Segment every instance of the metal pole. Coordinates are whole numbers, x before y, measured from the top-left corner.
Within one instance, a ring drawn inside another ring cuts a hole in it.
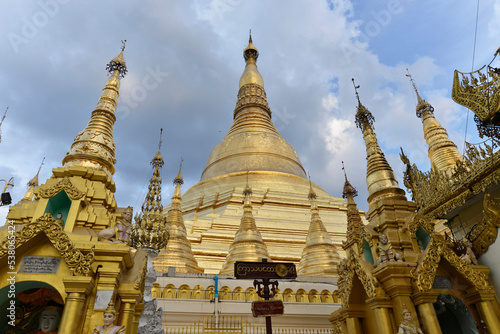
[[[216,274],[214,278],[215,282],[215,297],[214,295],[215,303],[215,327],[218,328],[218,277]]]

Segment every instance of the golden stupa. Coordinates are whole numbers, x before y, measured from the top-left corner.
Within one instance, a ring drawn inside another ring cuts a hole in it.
[[[292,261],[298,265],[305,245],[310,222],[309,183],[305,171],[295,150],[279,133],[272,122],[272,113],[268,105],[262,77],[258,70],[256,63],[259,54],[250,37],[249,43],[243,52],[246,65],[240,80],[236,106],[233,113],[233,124],[224,138],[213,150],[207,160],[200,182],[194,185],[183,194],[182,211],[188,237],[199,266],[205,269],[205,273],[216,274],[221,270],[245,210],[243,195],[247,180],[252,188],[252,213],[272,261]],[[344,200],[329,195],[314,182],[311,186],[317,195],[316,202],[323,218],[325,227],[337,250],[341,251],[341,240],[345,238],[346,205]]]

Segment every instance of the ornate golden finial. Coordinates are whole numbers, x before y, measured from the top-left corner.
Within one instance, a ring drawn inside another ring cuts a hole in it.
[[[245,200],[247,196],[252,194],[252,190],[249,185],[249,171],[247,168],[246,179],[246,184],[245,188],[243,192],[243,195],[245,195]]]
[[[248,183],[248,169],[247,171],[247,184],[243,193],[245,196],[243,207],[243,214],[238,231],[236,233],[233,242],[230,247],[229,251],[221,270],[219,274],[234,274],[234,263],[237,261],[260,261],[264,258],[270,260],[269,254],[267,248],[257,227],[252,212],[252,207],[250,199],[252,191]]]
[[[406,76],[410,78],[410,81],[415,92],[417,96],[417,100],[416,113],[417,117],[421,118],[424,112],[428,111],[432,116],[434,112],[434,108],[429,103],[420,97],[416,84],[412,77],[412,76],[409,71],[406,67],[407,72]]]
[[[8,112],[9,107],[7,107],[3,116],[0,121],[0,143],[1,141],[1,126],[6,116],[7,110]]]
[[[360,85],[356,85],[355,82],[354,78],[352,78],[352,82],[355,90],[355,94],[358,102],[357,112],[355,118],[355,122],[357,127],[363,130],[367,127],[371,128],[373,131],[374,127],[373,124],[375,120],[374,116],[371,113],[361,102],[359,96],[358,90],[360,87]]]
[[[309,173],[308,171],[308,176],[310,188],[309,192],[308,197],[310,200],[314,200],[318,197],[317,196],[313,189],[312,184],[311,178]]]
[[[161,154],[162,137],[162,133],[163,129],[161,127],[160,132],[160,137],[158,147],[158,151],[157,153],[151,162],[151,165],[156,166],[157,164],[160,168],[164,165],[164,161]]]
[[[114,71],[118,71],[119,74],[122,79],[128,72],[126,65],[126,63],[124,59],[123,54],[125,47],[126,40],[122,40],[122,46],[121,51],[119,55],[113,59],[107,64],[106,69],[108,72],[108,74],[112,74]]]
[[[337,268],[340,261],[340,258],[322,221],[319,215],[319,210],[316,203],[317,196],[312,187],[312,182],[309,174],[310,189],[308,197],[311,202],[311,221],[309,227],[308,234],[306,238],[306,246],[304,247],[298,268],[298,274],[301,275],[326,276],[336,276],[338,272]]]
[[[40,166],[36,174],[27,184],[28,188],[22,200],[25,201],[32,201],[36,187],[39,185],[39,174],[44,163],[45,157],[44,157]]]
[[[186,229],[183,218],[183,213],[181,209],[182,198],[181,191],[181,186],[183,183],[181,172],[183,159],[181,158],[178,175],[174,178],[175,191],[171,199],[171,204],[166,216],[166,223],[169,233],[169,239],[165,248],[163,248],[157,258],[153,259],[153,263],[156,269],[162,273],[167,273],[170,267],[176,267],[176,272],[183,273],[203,273],[204,269],[199,267],[192,250],[191,244],[187,237]]]
[[[357,190],[351,185],[347,178],[346,170],[345,169],[344,163],[342,160],[342,169],[344,173],[345,178],[345,182],[343,190],[343,198],[347,198],[347,195],[351,193],[352,197],[356,197],[358,194]]]
[[[181,156],[179,171],[177,175],[176,176],[173,181],[174,185],[178,184],[182,185],[184,183],[181,172],[183,160]]]
[[[163,208],[161,196],[161,184],[160,169],[164,163],[160,153],[161,143],[161,134],[160,139],[159,150],[153,159],[151,163],[154,169],[149,185],[147,194],[140,213],[136,215],[130,239],[131,241],[131,246],[138,249],[143,248],[149,248],[158,251],[167,245],[169,234],[166,225],[166,220],[163,214]]]

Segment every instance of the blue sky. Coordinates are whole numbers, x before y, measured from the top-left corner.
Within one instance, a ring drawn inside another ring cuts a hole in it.
[[[264,82],[275,125],[286,140],[295,147],[304,166],[314,181],[334,196],[341,196],[343,178],[341,161],[345,161],[349,179],[359,191],[358,207],[367,209],[365,148],[361,133],[354,124],[356,102],[350,78],[355,77],[363,103],[376,117],[375,129],[380,143],[404,190],[401,180],[403,167],[398,155],[400,146],[423,171],[430,168],[420,120],[415,117],[416,98],[405,75],[408,66],[423,96],[434,106],[436,117],[462,151],[467,111],[450,99],[453,70],[470,71],[472,61],[477,1],[346,1],[264,1],[223,0],[201,1],[123,1],[119,3],[96,1],[43,0],[36,2],[1,2],[0,7],[0,111],[10,108],[2,127],[2,141],[0,145],[0,179],[14,177],[16,186],[11,191],[14,203],[22,198],[28,181],[36,172],[42,159],[47,157],[39,177],[42,183],[50,177],[52,168],[59,167],[76,134],[86,126],[106,81],[105,65],[118,54],[122,39],[128,39],[125,55],[129,72],[122,82],[115,126],[117,203],[122,207],[131,205],[139,209],[145,195],[145,186],[151,174],[149,162],[156,152],[160,127],[164,128],[163,147],[164,206],[169,204],[173,189],[170,180],[176,176],[179,160],[183,157],[184,191],[198,181],[210,151],[223,137],[231,126],[239,79],[244,67],[242,56],[251,27],[254,43],[260,52],[258,63]],[[475,57],[476,68],[488,63],[499,45],[500,1],[481,1]],[[468,127],[468,141],[478,141],[471,115]],[[143,81],[153,76],[154,88],[145,89]],[[5,218],[7,207],[0,209],[0,220]]]

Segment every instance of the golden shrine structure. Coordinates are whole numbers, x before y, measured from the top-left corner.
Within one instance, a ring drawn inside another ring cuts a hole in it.
[[[44,316],[60,317],[54,333],[162,333],[161,327],[169,333],[262,333],[263,319],[250,316],[250,302],[260,299],[251,281],[234,280],[235,261],[293,262],[297,267],[298,279],[280,283],[274,298],[285,302],[285,315],[272,319],[275,333],[500,333],[500,309],[494,288],[500,288],[500,271],[496,256],[499,213],[497,121],[498,69],[488,67],[485,73],[456,73],[452,98],[478,112],[480,133],[492,140],[492,144],[470,145],[463,156],[436,119],[431,104],[422,99],[412,79],[418,101],[416,112],[422,123],[432,169],[423,173],[401,152],[406,168],[404,179],[412,200],[407,198],[377,141],[373,115],[362,103],[354,84],[358,105],[355,120],[366,143],[368,212],[358,211],[354,198],[357,193],[346,175],[342,198],[333,197],[308,179],[296,151],[279,133],[273,124],[262,77],[256,65],[259,54],[251,39],[243,52],[246,65],[240,80],[232,127],[210,154],[199,182],[182,194],[182,169],[174,178],[175,189],[169,206],[162,208],[160,168],[163,164],[160,148],[151,163],[154,169],[145,202],[132,225],[132,208],[118,207],[114,198],[115,146],[113,131],[120,81],[127,72],[123,51],[107,65],[110,76],[87,126],[77,135],[63,161],[44,184],[38,185],[38,174],[30,182],[25,197],[10,208],[6,224],[0,230],[0,316],[10,322],[0,326],[0,333],[38,333]]]

